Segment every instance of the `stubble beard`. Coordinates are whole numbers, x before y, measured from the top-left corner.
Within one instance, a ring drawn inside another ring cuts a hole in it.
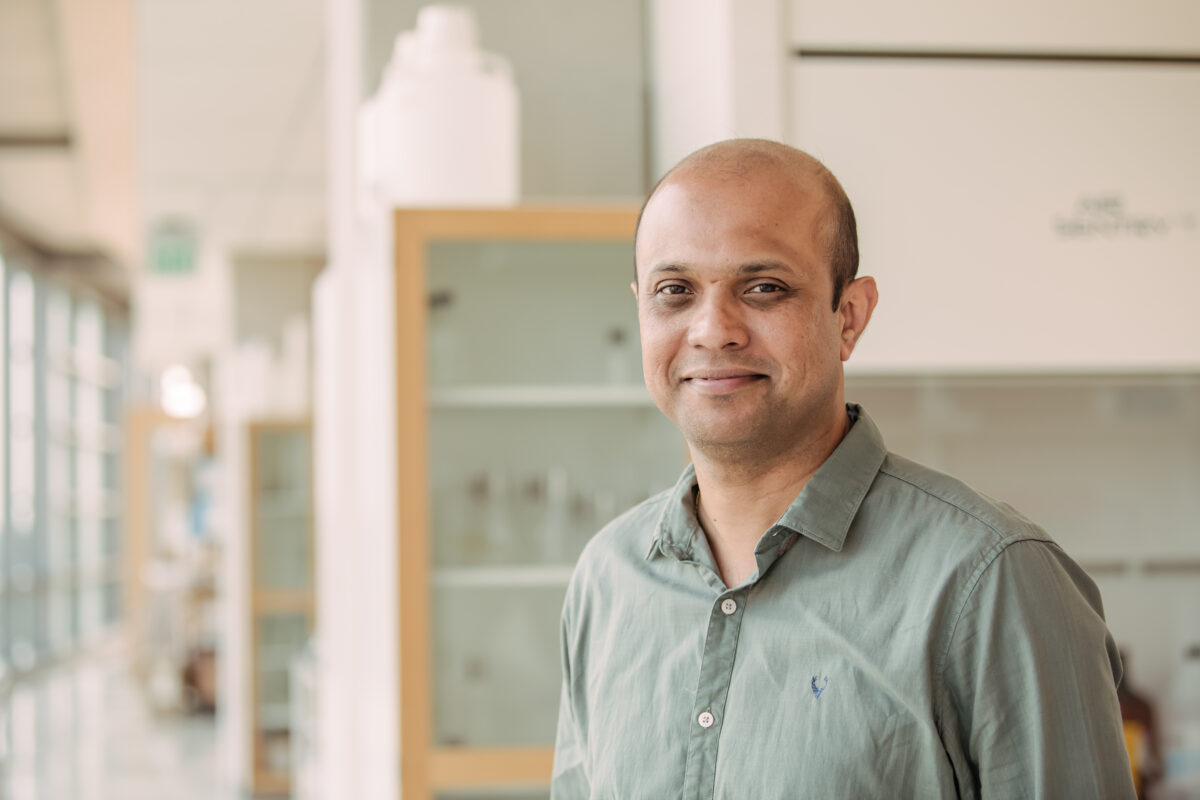
[[[700,456],[710,464],[735,473],[753,475],[792,459],[805,457],[814,447],[821,448],[828,438],[831,414],[825,403],[813,397],[811,403],[797,407],[767,398],[756,407],[738,414],[739,409],[731,408],[723,415],[720,408],[699,409],[677,406],[669,416],[684,436],[694,461]]]
[[[785,413],[768,405],[757,409],[742,420],[720,419],[718,410],[710,410],[708,414],[700,414],[690,410],[679,413],[674,420],[681,431],[695,459],[699,455],[711,463],[740,471],[747,470],[755,471],[782,458],[794,448],[796,437],[795,423],[787,423]]]

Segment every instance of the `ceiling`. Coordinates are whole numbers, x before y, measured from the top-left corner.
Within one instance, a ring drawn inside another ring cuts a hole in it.
[[[122,266],[133,279],[143,264],[148,229],[162,220],[180,221],[195,230],[200,242],[233,251],[314,253],[325,249],[324,197],[325,127],[322,0],[55,0],[3,0],[0,4],[0,228],[53,254],[96,253]]]

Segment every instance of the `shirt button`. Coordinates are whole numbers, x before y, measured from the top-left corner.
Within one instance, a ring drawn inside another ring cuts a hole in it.
[[[737,604],[733,599],[727,598],[721,602],[721,610],[727,615],[732,615],[737,609]]]
[[[698,718],[698,722],[700,726],[706,729],[711,727],[715,723],[715,718],[711,713],[706,711],[700,714]]]

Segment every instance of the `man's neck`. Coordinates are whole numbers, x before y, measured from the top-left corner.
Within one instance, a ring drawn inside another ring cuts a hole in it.
[[[740,585],[757,567],[754,549],[761,537],[781,516],[836,447],[851,425],[848,417],[843,416],[837,425],[798,446],[755,464],[742,460],[733,462],[693,449],[692,453],[698,488],[697,501],[697,517],[706,535],[722,578],[728,588]]]

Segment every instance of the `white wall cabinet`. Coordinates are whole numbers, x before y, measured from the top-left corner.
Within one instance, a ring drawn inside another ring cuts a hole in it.
[[[787,100],[788,140],[822,159],[841,179],[858,211],[863,273],[877,276],[882,294],[878,312],[849,367],[856,373],[1185,373],[1200,370],[1200,321],[1192,302],[1200,283],[1200,162],[1194,147],[1200,136],[1200,61],[1186,61],[1200,54],[1200,8],[1167,0],[1141,4],[1072,1],[962,4],[933,0],[900,6],[868,0],[839,4],[792,0],[788,11],[791,46]],[[1177,57],[1175,61],[1122,61],[1132,56]],[[940,53],[946,57],[899,58],[913,52]],[[1056,60],[1038,55],[1090,58]]]
[[[881,298],[876,315],[849,366],[857,372],[1189,372],[1200,368],[1200,318],[1192,306],[1200,288],[1200,159],[1193,150],[1200,136],[1200,67],[799,58],[791,69],[792,142],[822,159],[842,180],[858,214],[863,273],[877,276]]]

